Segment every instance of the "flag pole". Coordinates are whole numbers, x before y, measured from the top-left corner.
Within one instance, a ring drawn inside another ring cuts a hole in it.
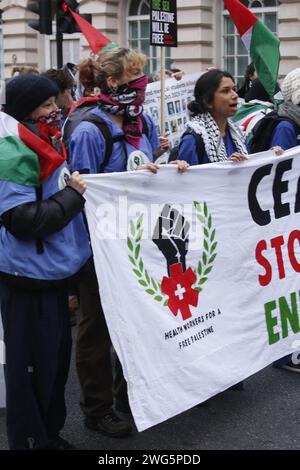
[[[60,6],[60,2],[57,0],[56,5],[56,41],[57,61],[57,67],[58,69],[62,68],[63,64],[63,33],[60,31],[59,26],[59,14],[58,14]]]
[[[165,49],[164,47],[160,47],[160,72],[161,92],[160,110],[161,112],[161,120],[160,125],[161,123],[160,129],[161,127],[160,134],[164,136],[165,130]]]

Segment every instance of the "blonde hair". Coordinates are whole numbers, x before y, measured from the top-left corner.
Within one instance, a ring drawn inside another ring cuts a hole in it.
[[[145,55],[139,51],[126,48],[115,48],[100,55],[97,61],[100,71],[97,80],[97,86],[105,93],[109,91],[107,83],[107,77],[111,77],[117,80],[121,79],[124,74],[133,75],[141,71],[142,72],[145,66],[147,59]]]

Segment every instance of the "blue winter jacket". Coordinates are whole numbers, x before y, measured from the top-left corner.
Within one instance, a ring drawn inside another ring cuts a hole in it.
[[[53,281],[65,279],[76,273],[84,264],[91,255],[90,245],[88,235],[81,212],[84,205],[84,198],[76,191],[69,187],[64,188],[66,184],[66,177],[69,173],[65,162],[45,180],[42,186],[42,194],[41,203],[48,205],[42,211],[36,212],[37,194],[35,188],[14,183],[0,179],[0,213],[3,223],[0,230],[0,272],[19,278],[27,278],[44,281]],[[34,230],[37,238],[31,238]]]

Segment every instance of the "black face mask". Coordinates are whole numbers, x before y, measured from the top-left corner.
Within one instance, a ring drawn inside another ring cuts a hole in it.
[[[124,104],[141,105],[144,101],[145,97],[145,93],[148,82],[148,76],[144,75],[140,77],[118,87],[116,91],[112,94],[112,100]]]

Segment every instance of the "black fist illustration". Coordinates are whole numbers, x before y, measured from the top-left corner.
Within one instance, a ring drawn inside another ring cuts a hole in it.
[[[188,249],[188,234],[190,225],[180,213],[174,208],[167,204],[166,203],[157,221],[152,239],[164,256],[167,262],[168,273],[170,276],[170,266],[176,263],[181,263],[184,272],[186,269],[186,256]]]

